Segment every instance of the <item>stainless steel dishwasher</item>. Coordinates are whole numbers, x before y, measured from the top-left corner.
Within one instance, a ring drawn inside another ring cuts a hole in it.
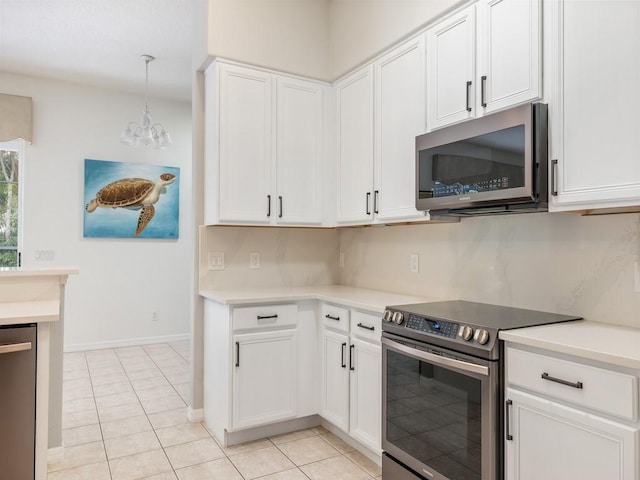
[[[32,324],[0,327],[0,478],[15,480],[33,480],[35,475],[35,417],[36,395],[36,326]]]

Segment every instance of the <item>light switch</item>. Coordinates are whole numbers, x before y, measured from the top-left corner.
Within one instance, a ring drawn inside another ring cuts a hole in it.
[[[419,271],[419,254],[411,254],[410,257],[410,271],[413,273],[418,273]]]
[[[260,269],[260,254],[257,252],[252,252],[251,254],[250,252],[249,267],[251,269]]]
[[[224,270],[224,252],[208,252],[208,270]]]

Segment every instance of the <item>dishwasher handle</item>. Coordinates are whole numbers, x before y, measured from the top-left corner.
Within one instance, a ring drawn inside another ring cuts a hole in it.
[[[5,354],[23,351],[27,351],[32,349],[32,342],[21,342],[23,343],[0,344],[0,354]]]

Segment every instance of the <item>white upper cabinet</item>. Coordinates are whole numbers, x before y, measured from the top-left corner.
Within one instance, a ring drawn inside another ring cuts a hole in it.
[[[475,99],[479,112],[488,113],[521,103],[541,98],[542,70],[542,0],[481,0],[478,5],[478,62],[479,96]]]
[[[427,31],[428,128],[433,129],[463,120],[476,117],[541,98],[542,60],[541,37],[542,2],[534,0],[480,0],[476,5],[472,5],[436,24]]]
[[[424,218],[425,213],[415,210],[415,136],[425,132],[425,57],[423,36],[418,36],[386,54],[371,64],[336,83],[335,88],[337,111],[336,115],[337,129],[336,143],[337,223],[342,224],[372,223]]]
[[[219,222],[240,222],[264,224],[271,222],[268,215],[272,165],[271,146],[272,114],[272,79],[270,74],[242,67],[219,64],[219,183],[211,187],[219,190]]]
[[[373,209],[375,220],[383,221],[424,217],[425,213],[415,210],[415,137],[425,132],[426,128],[424,35],[420,35],[379,59],[374,64],[375,107],[374,136],[374,178]]]
[[[335,84],[336,106],[336,190],[337,212],[336,218],[338,222],[361,223],[370,223],[373,217],[373,116],[374,109],[373,82],[373,66],[369,65]]]
[[[549,52],[549,85],[550,158],[554,161],[550,185],[551,199],[550,210],[555,211],[638,207],[640,203],[640,55],[640,1],[554,1],[545,6],[545,38],[549,39],[544,49]]]
[[[323,106],[325,91],[323,85],[280,76],[277,80],[277,113],[276,162],[277,224],[320,224],[322,220],[322,201],[323,155],[324,149]]]
[[[475,55],[476,45],[475,22],[475,4],[443,21],[427,31],[427,96],[428,124],[430,129],[436,128],[473,117],[475,110]]]
[[[323,221],[322,187],[325,174],[323,159],[325,152],[325,103],[330,89],[326,84],[277,74],[262,70],[218,61],[206,70],[205,136],[205,224],[267,225],[272,224],[297,225],[320,225]]]

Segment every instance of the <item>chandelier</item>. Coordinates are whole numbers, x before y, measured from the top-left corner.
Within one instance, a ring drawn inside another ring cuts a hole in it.
[[[151,117],[148,108],[148,67],[149,63],[155,60],[155,57],[148,55],[140,55],[145,63],[146,78],[145,79],[145,108],[141,116],[140,124],[133,121],[129,122],[125,128],[121,136],[121,142],[127,145],[137,147],[141,146],[157,148],[166,148],[172,144],[169,134],[160,123],[152,124]]]

